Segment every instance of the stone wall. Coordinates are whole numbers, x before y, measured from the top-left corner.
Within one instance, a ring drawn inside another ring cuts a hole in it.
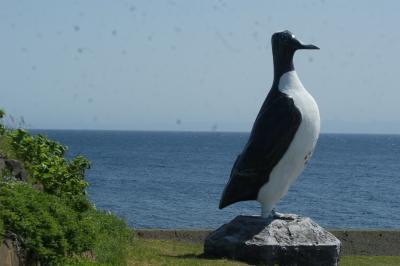
[[[342,242],[341,255],[354,255],[377,256],[400,256],[400,229],[396,230],[374,229],[327,229]],[[155,239],[177,240],[180,241],[188,241],[192,242],[203,243],[205,239],[213,230],[183,230],[185,229],[178,230],[156,229],[135,229],[135,235],[140,238]]]

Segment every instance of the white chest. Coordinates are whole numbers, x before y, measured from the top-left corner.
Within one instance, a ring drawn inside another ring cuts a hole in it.
[[[314,99],[302,85],[295,71],[290,71],[281,76],[279,84],[279,90],[293,98],[294,104],[300,111],[302,116],[302,120],[294,138],[286,153],[293,154],[295,155],[300,152],[312,152],[314,148],[320,132],[320,116],[318,107]]]
[[[302,119],[298,129],[290,145],[282,158],[270,173],[269,180],[260,190],[258,194],[258,200],[263,204],[263,212],[269,212],[272,208],[287,191],[297,176],[301,174],[315,147],[320,131],[320,119],[318,107],[314,99],[302,85],[295,71],[291,71],[284,74],[281,78],[279,84],[279,90],[293,98],[295,106],[301,111]]]

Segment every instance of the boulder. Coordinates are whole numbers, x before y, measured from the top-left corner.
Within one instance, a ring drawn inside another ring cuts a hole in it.
[[[14,179],[20,181],[27,181],[27,173],[23,166],[22,162],[17,160],[7,159],[1,155],[0,156],[0,173],[1,175],[4,170],[8,170]]]
[[[275,265],[338,265],[340,249],[340,241],[309,218],[291,214],[284,214],[279,218],[265,218],[258,216],[238,216],[228,223],[222,226],[210,234],[205,241],[204,248],[204,252],[206,256],[213,257],[234,259],[246,262],[252,264]]]
[[[21,161],[9,159],[4,161],[7,167],[9,167],[9,170],[10,168],[12,172],[11,172],[15,179],[22,181],[26,181],[27,179],[27,174],[25,170]]]

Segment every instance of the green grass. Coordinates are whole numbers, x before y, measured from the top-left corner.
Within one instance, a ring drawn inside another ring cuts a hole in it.
[[[347,266],[396,266],[400,265],[400,257],[398,256],[343,256],[340,261],[340,265]]]
[[[207,259],[202,256],[203,248],[202,244],[182,242],[180,241],[160,240],[136,239],[133,244],[129,252],[128,265],[199,265],[248,265],[244,263],[222,259]],[[368,256],[343,256],[340,261],[340,266],[396,266],[400,265],[400,257],[390,257],[376,256],[372,257]]]
[[[189,243],[176,241],[136,239],[129,253],[128,265],[139,265],[143,266],[150,265],[247,265],[242,263],[233,261],[223,260],[207,259],[202,257],[203,248],[202,244]]]

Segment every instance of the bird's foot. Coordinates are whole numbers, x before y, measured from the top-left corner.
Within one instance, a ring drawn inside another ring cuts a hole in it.
[[[273,219],[288,220],[294,220],[294,218],[290,216],[288,216],[282,213],[277,212],[273,209],[271,212],[271,215],[270,215]]]

